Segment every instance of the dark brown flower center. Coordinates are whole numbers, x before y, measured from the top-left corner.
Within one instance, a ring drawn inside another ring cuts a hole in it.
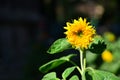
[[[78,31],[77,35],[81,37],[83,35],[82,31]]]

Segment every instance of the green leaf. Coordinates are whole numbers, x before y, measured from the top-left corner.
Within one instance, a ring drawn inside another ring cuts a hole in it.
[[[87,53],[86,56],[87,65],[88,64],[92,64],[96,59],[98,55],[96,54],[94,54],[89,51],[85,52]]]
[[[120,66],[120,61],[115,61],[117,62],[106,63],[104,62],[100,67],[101,70],[109,71],[115,73],[119,70]]]
[[[70,43],[68,42],[66,38],[62,38],[57,40],[50,46],[50,47],[47,52],[47,53],[52,54],[58,53],[68,49],[71,49],[72,47]]]
[[[62,57],[58,59],[55,59],[45,64],[40,67],[39,68],[40,71],[44,73],[46,73],[52,69],[57,67],[62,64],[68,61],[70,61],[70,58],[74,56],[76,56],[76,54],[70,54],[70,55]]]
[[[51,72],[47,74],[41,79],[44,80],[61,80],[56,77],[56,73],[55,72]]]
[[[79,80],[78,76],[77,75],[73,75],[69,80]]]
[[[74,67],[70,67],[65,70],[62,74],[63,79],[65,79],[73,72],[76,67],[75,65]]]
[[[89,47],[89,49],[87,49],[93,53],[100,54],[106,49],[106,45],[103,39],[101,39],[103,38],[99,36],[96,36],[95,35],[94,40]]]
[[[88,74],[92,76],[92,80],[120,80],[120,78],[119,78],[112,73],[104,71],[99,70],[95,70],[91,69],[93,70],[88,71]]]

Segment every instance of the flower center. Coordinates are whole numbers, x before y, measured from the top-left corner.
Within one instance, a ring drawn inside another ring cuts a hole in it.
[[[82,31],[78,31],[77,35],[80,37],[83,35]]]

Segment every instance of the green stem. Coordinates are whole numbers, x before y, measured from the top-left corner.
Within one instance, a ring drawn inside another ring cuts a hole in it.
[[[83,70],[83,52],[84,51],[80,50],[80,61],[82,72]]]
[[[82,73],[81,74],[82,80],[86,80],[85,74],[86,62],[86,54],[84,54],[83,50],[79,49],[80,55],[80,61]]]
[[[86,69],[86,54],[85,52],[83,57],[84,63],[84,69]]]
[[[78,67],[80,66],[76,66],[78,65],[74,62],[70,60],[69,62],[74,65],[75,65],[77,69],[80,73],[81,75],[82,73],[82,72],[80,68]]]
[[[77,69],[80,73],[81,75],[82,73],[82,72],[80,68],[79,67],[79,66],[76,67]]]
[[[90,71],[94,72],[94,69],[90,67],[88,67],[87,66],[86,71]]]

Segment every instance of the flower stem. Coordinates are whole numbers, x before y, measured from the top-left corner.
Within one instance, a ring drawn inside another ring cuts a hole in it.
[[[80,68],[79,69],[79,65],[78,67],[77,64],[70,60],[69,62],[74,65],[75,65],[78,70],[80,73],[81,75],[82,73],[82,72]]]
[[[80,58],[81,70],[82,70],[81,73],[82,80],[86,80],[85,74],[86,62],[86,54],[84,54],[83,50],[79,49],[80,54]]]

